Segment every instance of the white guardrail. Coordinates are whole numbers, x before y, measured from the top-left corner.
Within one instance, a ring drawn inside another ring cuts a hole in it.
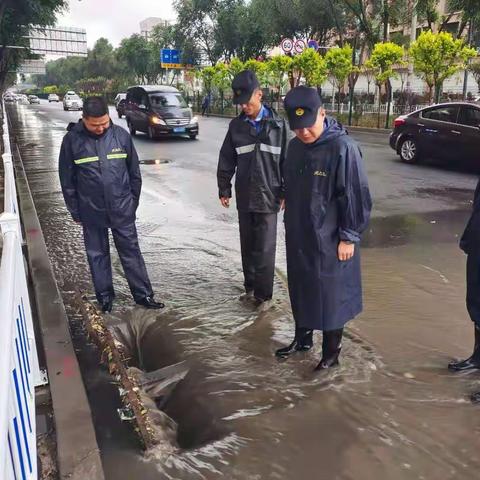
[[[35,387],[45,383],[39,369],[22,247],[22,236],[8,128],[8,122],[4,106],[3,140],[5,152],[2,156],[4,169],[4,211],[0,216],[0,225],[3,242],[0,267],[0,428],[0,480],[37,479],[37,464],[35,402]]]

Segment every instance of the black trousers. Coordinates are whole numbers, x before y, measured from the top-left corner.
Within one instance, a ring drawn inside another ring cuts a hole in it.
[[[466,299],[467,309],[473,322],[480,328],[480,253],[474,253],[467,256],[467,297]]]
[[[272,299],[275,262],[277,227],[277,213],[265,213],[243,212],[239,211],[239,218],[241,249],[244,278],[244,285],[247,292],[253,291],[255,297],[262,300]]]
[[[139,248],[137,232],[134,223],[125,226],[111,229],[115,245],[121,261],[130,290],[135,302],[153,294],[152,287],[147,272],[143,257]],[[83,224],[84,241],[96,295],[99,302],[106,297],[114,298],[114,293],[109,243],[109,233],[107,228]]]

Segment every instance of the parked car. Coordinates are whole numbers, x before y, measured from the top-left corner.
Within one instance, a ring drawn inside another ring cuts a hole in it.
[[[4,93],[3,99],[5,103],[15,103],[16,101],[16,96],[10,93],[6,93],[5,95]]]
[[[49,104],[51,102],[59,102],[60,100],[58,95],[56,94],[49,94],[48,97]]]
[[[115,98],[115,105],[118,116],[118,118],[123,118],[121,117],[125,115],[125,105],[127,93],[119,93]]]
[[[83,106],[83,102],[81,98],[74,92],[70,91],[65,94],[65,95],[63,99],[63,108],[65,111],[74,110],[82,110]]]
[[[177,89],[170,86],[159,85],[130,87],[127,91],[125,107],[125,116],[130,133],[134,136],[138,130],[146,133],[150,139],[174,135],[188,135],[191,139],[195,139],[199,132],[198,119],[193,114],[182,95]]]
[[[40,104],[40,100],[38,96],[34,95],[29,95],[28,98],[29,103],[32,104]]]
[[[476,163],[480,168],[480,106],[472,103],[458,102],[451,102],[430,106],[407,115],[401,116],[394,120],[394,128],[390,136],[390,145],[399,155],[402,161],[409,163],[414,163],[426,156],[450,161]]]

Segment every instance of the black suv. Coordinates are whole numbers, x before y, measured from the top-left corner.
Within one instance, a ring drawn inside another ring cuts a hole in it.
[[[159,85],[147,86],[143,85],[128,88],[125,106],[125,116],[130,133],[134,136],[138,130],[146,133],[150,139],[174,135],[188,135],[191,139],[195,139],[199,133],[198,120],[193,114],[191,109],[186,103],[181,93],[174,87]]]
[[[452,103],[438,104],[422,109],[405,116],[401,116],[394,120],[394,129],[390,136],[390,145],[400,156],[403,161],[409,163],[414,163],[423,157],[439,158],[445,160],[450,160],[456,163],[468,163],[480,167],[480,107],[475,104],[463,102],[450,102]]]

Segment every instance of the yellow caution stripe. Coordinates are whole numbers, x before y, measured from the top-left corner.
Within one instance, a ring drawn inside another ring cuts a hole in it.
[[[120,159],[127,158],[127,153],[117,153],[115,154],[109,154],[107,155],[107,159]]]
[[[78,159],[75,159],[74,162],[77,165],[93,162],[99,161],[99,157],[97,156],[93,156],[95,157],[86,157]]]

